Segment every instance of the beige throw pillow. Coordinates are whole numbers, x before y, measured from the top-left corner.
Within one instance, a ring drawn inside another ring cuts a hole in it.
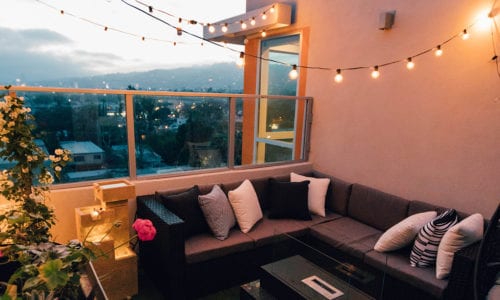
[[[255,191],[251,182],[247,178],[240,186],[233,190],[229,191],[228,195],[229,201],[235,214],[236,219],[241,231],[245,233],[249,232],[252,228],[263,216],[256,192]]]
[[[429,211],[427,212],[418,213],[408,217],[390,228],[382,235],[374,246],[374,250],[380,252],[393,251],[404,247],[413,242],[416,236],[423,226],[429,222],[437,216],[437,211]]]
[[[464,219],[449,229],[444,235],[439,245],[436,262],[436,279],[445,279],[450,273],[455,252],[476,242],[482,239],[483,235],[484,223],[482,215],[478,213],[476,213]]]
[[[292,172],[290,176],[291,178],[291,182],[295,182],[310,181],[309,185],[308,196],[308,207],[310,212],[317,215],[324,217],[326,216],[325,207],[325,201],[328,188],[330,182],[330,178],[319,178],[303,176]]]

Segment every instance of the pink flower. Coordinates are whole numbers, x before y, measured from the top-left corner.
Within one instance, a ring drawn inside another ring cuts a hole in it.
[[[139,219],[136,219],[132,226],[137,233],[138,238],[142,241],[149,241],[153,240],[156,234],[156,230],[152,223],[149,219],[143,219],[137,218]]]

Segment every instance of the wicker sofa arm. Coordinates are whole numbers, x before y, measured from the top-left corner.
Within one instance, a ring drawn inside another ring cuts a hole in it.
[[[162,287],[164,295],[170,295],[175,299],[182,298],[182,292],[181,287],[183,286],[185,273],[185,235],[184,237],[185,224],[183,220],[166,208],[163,204],[156,200],[154,195],[137,196],[137,218],[150,219],[158,232],[152,241],[139,243],[139,256],[141,265],[147,273],[150,279],[157,282],[157,286]]]
[[[477,242],[456,252],[453,261],[448,284],[443,294],[443,299],[452,299],[456,300],[463,299],[473,299],[473,276],[475,263],[480,243]]]

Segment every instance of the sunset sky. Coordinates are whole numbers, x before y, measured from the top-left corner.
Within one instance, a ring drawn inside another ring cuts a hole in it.
[[[203,47],[200,40],[184,35],[178,37],[175,30],[160,22],[126,5],[120,0],[2,0],[2,13],[0,17],[0,83],[13,83],[17,78],[19,83],[36,80],[110,73],[138,71],[237,60],[235,52],[205,43]],[[147,10],[146,4],[154,7],[154,15],[174,25],[178,25],[178,17],[205,22],[213,22],[244,13],[245,7],[245,0],[217,0],[211,1],[189,0],[147,0],[141,1],[127,0],[127,2],[143,9]],[[183,29],[201,36],[203,28],[199,25],[190,25],[183,23]],[[93,24],[88,21],[126,32],[122,33]],[[171,17],[157,10],[161,10],[176,16]],[[238,46],[230,46],[239,50]],[[143,42],[142,36],[147,37]],[[66,12],[61,15],[60,10]]]

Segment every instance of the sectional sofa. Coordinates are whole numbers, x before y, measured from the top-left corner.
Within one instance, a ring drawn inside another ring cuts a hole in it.
[[[471,280],[477,243],[456,252],[450,276],[446,279],[436,279],[435,267],[422,268],[410,267],[409,260],[411,247],[389,252],[374,251],[374,246],[382,234],[391,227],[411,215],[427,211],[443,212],[445,208],[416,200],[409,200],[356,183],[352,183],[318,172],[313,172],[305,176],[330,179],[325,204],[325,217],[313,215],[311,220],[283,219],[269,219],[269,178],[259,178],[251,180],[263,212],[263,218],[245,234],[236,226],[230,230],[228,239],[222,240],[216,239],[208,229],[194,234],[187,233],[185,222],[162,203],[162,197],[180,194],[187,190],[158,191],[153,195],[138,196],[137,201],[137,217],[151,219],[159,233],[153,241],[140,243],[140,262],[146,273],[161,289],[166,298],[173,299],[194,298],[203,294],[257,279],[259,267],[273,259],[274,243],[277,231],[285,232],[314,245],[328,254],[379,274],[385,282],[384,290],[374,297],[393,300],[402,297],[406,299],[465,299],[471,295]],[[220,185],[226,194],[239,186],[241,181]],[[200,194],[210,193],[212,185],[198,186]],[[290,181],[290,176],[275,178],[280,181]],[[466,218],[465,214],[459,212],[459,219]]]

